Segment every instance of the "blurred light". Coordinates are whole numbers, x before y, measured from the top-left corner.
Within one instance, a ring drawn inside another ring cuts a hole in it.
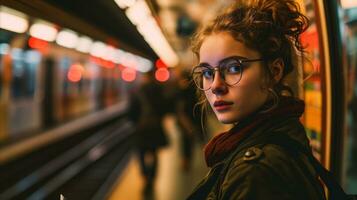
[[[124,9],[131,6],[135,4],[136,0],[115,0],[115,2],[120,8]]]
[[[83,69],[82,65],[78,64],[75,64],[71,65],[68,71],[67,76],[68,80],[72,82],[77,82],[81,80],[83,72],[84,72],[84,67]]]
[[[90,38],[86,36],[81,36],[78,40],[77,47],[76,45],[76,50],[77,50],[84,53],[89,53],[92,45],[93,44],[93,40]]]
[[[159,26],[156,22],[151,13],[150,9],[145,0],[126,0],[128,1],[120,0],[115,0],[119,7],[123,9],[127,9],[125,13],[131,22],[136,25],[139,32],[157,55],[169,66],[172,67],[176,66],[178,63],[178,57],[166,39]]]
[[[155,75],[156,80],[161,81],[159,82],[164,82],[168,80],[170,76],[170,74],[167,68],[160,68],[156,70]]]
[[[74,31],[68,30],[63,30],[59,32],[56,39],[56,43],[59,45],[64,46],[62,47],[72,48],[76,47],[76,46],[78,42],[78,35]]]
[[[146,2],[142,0],[141,1],[137,1],[134,5],[128,8],[125,13],[131,22],[135,25],[137,25],[144,22],[149,18],[152,17],[151,12]]]
[[[117,64],[121,64],[123,59],[124,59],[125,55],[125,52],[119,49],[116,49],[115,51],[114,62]]]
[[[122,72],[122,79],[127,82],[131,82],[135,80],[136,78],[136,70],[135,70],[131,68],[125,68]]]
[[[23,33],[27,30],[29,25],[27,20],[25,17],[25,15],[19,12],[3,7],[1,7],[0,16],[0,28],[10,31],[18,33]]]
[[[96,41],[93,45],[90,51],[90,54],[97,57],[104,58],[105,53],[106,49],[106,44],[102,43],[104,42]]]
[[[1,55],[5,55],[9,53],[10,48],[9,44],[5,43],[0,43],[0,53]]]
[[[136,69],[138,71],[143,72],[147,72],[151,70],[153,66],[152,62],[149,60],[139,56],[123,51],[119,49],[115,49],[113,53],[114,59],[113,58],[114,63],[119,64],[119,66],[123,65],[128,67]]]
[[[108,68],[114,68],[115,67],[115,63],[114,63],[110,61],[101,59],[102,61],[101,62],[101,66]]]
[[[55,26],[45,23],[40,22],[33,24],[30,28],[30,35],[37,38],[50,42],[54,41],[56,39],[57,31],[54,27]]]
[[[39,38],[30,37],[28,43],[29,47],[33,48],[34,49],[42,50],[46,50],[48,46],[48,42],[43,40],[37,39]]]
[[[352,8],[357,7],[357,1],[355,0],[341,0],[341,2],[342,8],[347,9],[348,9]]]
[[[139,24],[138,29],[138,30],[143,36],[146,41],[151,47],[154,51],[163,61],[163,62],[167,64],[168,66],[173,67],[178,64],[178,57],[169,44],[160,29],[156,22],[152,17],[151,19],[149,19],[143,23]]]
[[[167,66],[161,59],[157,59],[157,61],[155,63],[156,67],[159,68],[167,68]]]
[[[153,63],[149,60],[144,58],[140,58],[138,61],[138,68],[137,66],[138,71],[142,72],[146,73],[144,72],[149,72],[153,67]]]
[[[132,54],[127,52],[126,51],[125,56],[122,61],[122,64],[126,66],[131,68],[136,69],[137,62],[136,61],[136,56],[135,56]]]
[[[113,47],[109,45],[106,45],[105,51],[103,57],[105,60],[109,60],[110,61],[115,62],[115,57],[116,49]]]

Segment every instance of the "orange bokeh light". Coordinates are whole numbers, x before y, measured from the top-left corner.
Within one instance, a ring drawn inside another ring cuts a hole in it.
[[[123,68],[122,74],[121,72],[122,78],[123,80],[127,82],[131,82],[135,80],[136,78],[136,70],[131,68],[125,68],[124,70]]]
[[[68,80],[72,82],[79,82],[81,80],[84,69],[80,64],[75,64],[71,65],[68,71],[67,76]]]
[[[160,81],[158,82],[163,82],[167,81],[170,77],[170,75],[169,71],[165,68],[160,68],[156,70],[155,75],[156,80]]]

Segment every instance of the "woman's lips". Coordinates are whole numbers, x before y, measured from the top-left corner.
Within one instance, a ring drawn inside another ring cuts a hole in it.
[[[233,104],[233,102],[221,101],[215,101],[213,106],[214,106],[215,109],[219,112],[229,110]]]

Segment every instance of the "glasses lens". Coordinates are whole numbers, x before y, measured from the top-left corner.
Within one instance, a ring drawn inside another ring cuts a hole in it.
[[[202,90],[208,90],[211,86],[211,84],[213,80],[214,74],[214,70],[211,69],[207,67],[198,66],[194,68],[192,73],[192,77],[197,87]]]
[[[229,61],[221,64],[221,73],[223,74],[226,84],[232,86],[236,84],[241,80],[242,74],[242,64],[240,61],[236,60],[231,60]]]
[[[219,69],[221,77],[225,82],[227,85],[232,86],[236,84],[241,80],[242,74],[242,62],[238,60],[234,59],[229,59],[231,60],[226,60],[225,62],[220,64]],[[215,70],[209,67],[203,66],[198,66],[193,68],[192,77],[197,87],[202,90],[206,90],[210,89],[214,79],[215,74]]]

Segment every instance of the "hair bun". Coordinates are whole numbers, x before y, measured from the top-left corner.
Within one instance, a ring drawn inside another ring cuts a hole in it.
[[[308,18],[301,13],[300,6],[296,1],[292,0],[249,0],[251,1],[243,0],[238,0],[236,4],[236,8],[247,9],[249,13],[250,17],[249,19],[252,25],[257,26],[262,29],[269,29],[274,32],[283,34],[295,40],[295,45],[298,39],[299,35],[306,30],[309,24]],[[296,46],[300,49],[302,47]]]

